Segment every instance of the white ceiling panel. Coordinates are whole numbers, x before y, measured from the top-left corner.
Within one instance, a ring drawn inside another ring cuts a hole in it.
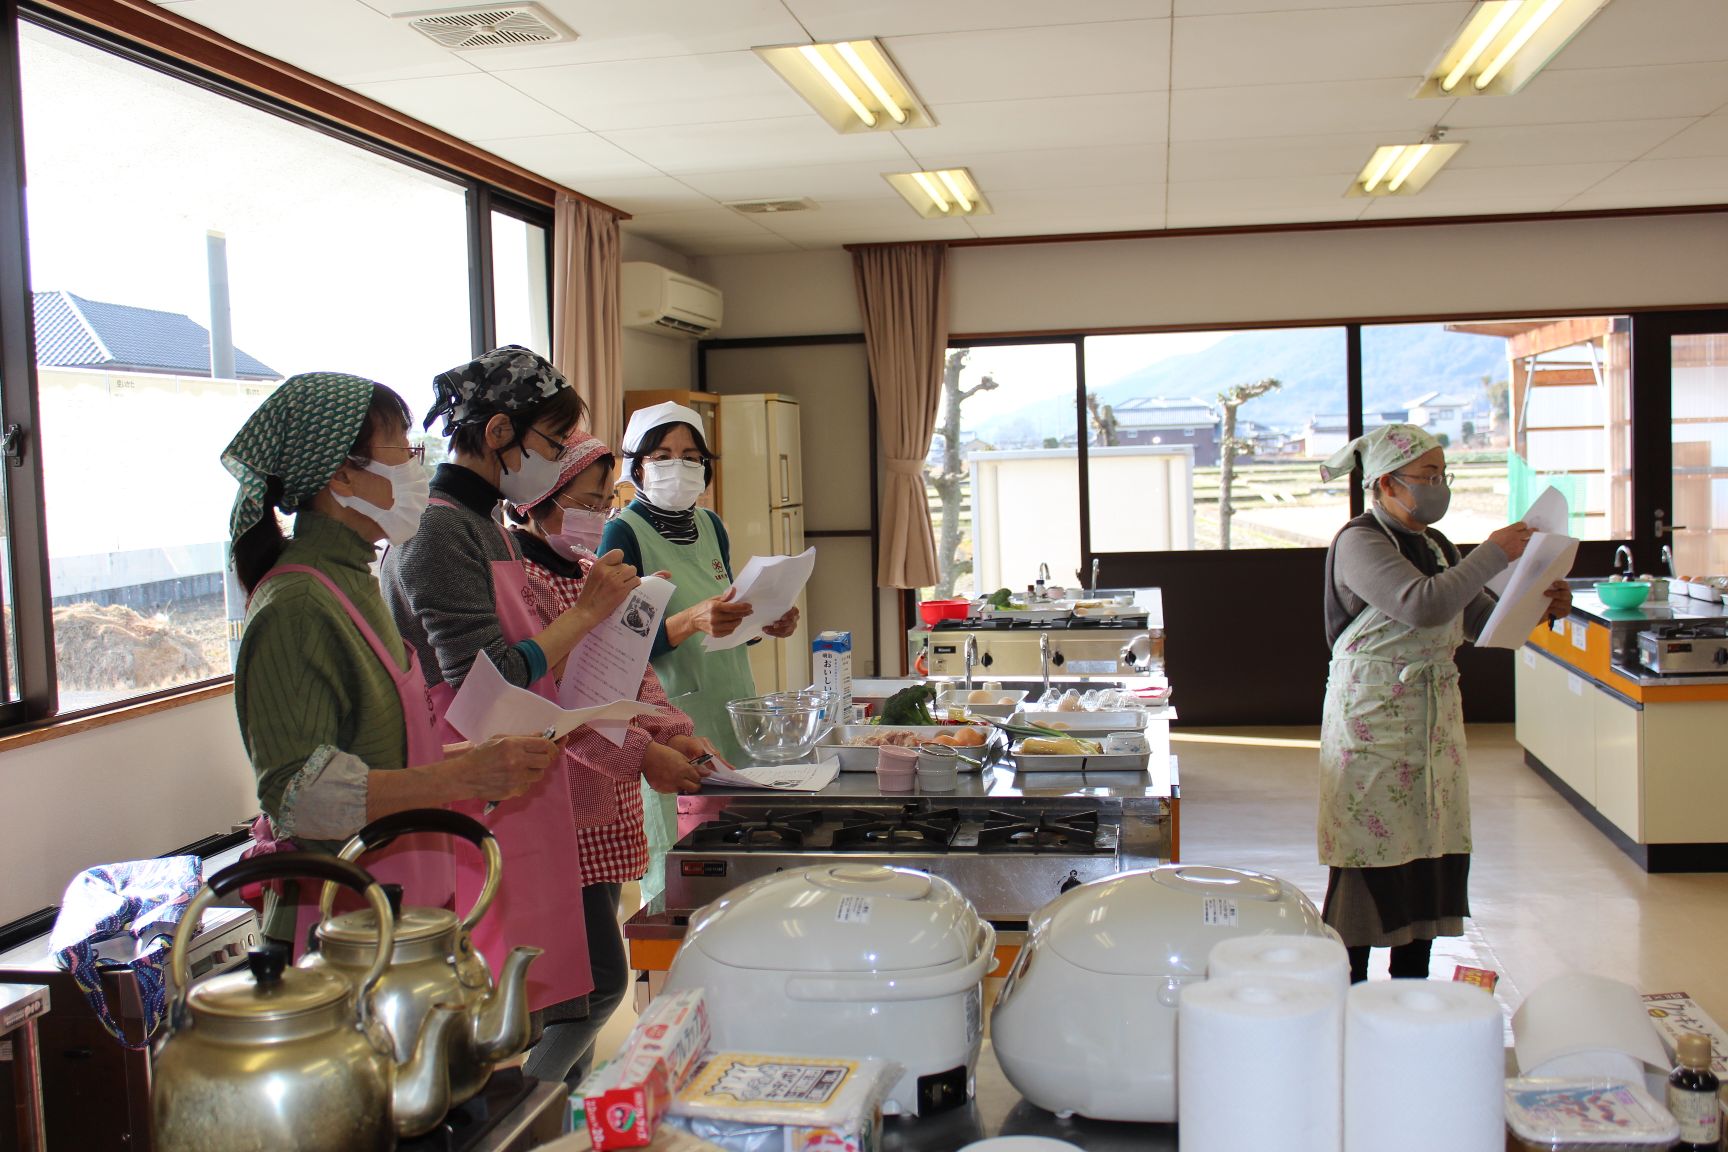
[[[942,105],[932,109],[938,123],[934,128],[896,133],[912,156],[928,167],[928,157],[972,153],[1017,152],[1030,149],[1162,143],[1166,136],[1167,98],[1162,92],[1106,96],[1082,96]]]
[[[894,38],[886,41],[891,56],[926,105],[1127,92],[1161,91],[1168,87],[1169,21],[1143,20],[1030,29],[1013,29]]]
[[[1225,16],[1180,17],[1175,20],[1173,85],[1176,89],[1400,78],[1413,88],[1470,11],[1468,0],[1455,3],[1257,13]]]
[[[1056,7],[1046,0],[809,0],[786,0],[786,5],[814,38],[822,41],[1027,27],[1061,27],[1076,23],[1163,18],[1169,14],[1171,0],[1090,0]]]
[[[932,168],[968,167],[987,197],[999,191],[1078,187],[1104,187],[1120,185],[1163,184],[1165,169],[1165,145],[1156,144],[1101,148],[1079,148],[981,154],[970,158],[962,154],[936,154],[925,161]]]
[[[1460,169],[1449,166],[1440,170],[1418,196],[1393,198],[1434,203],[1450,199],[1474,199],[1554,196],[1562,199],[1583,192],[1611,176],[1624,165],[1617,162],[1587,164],[1559,164],[1525,167]]]
[[[1004,223],[1043,224],[1058,221],[1082,222],[1097,219],[1107,219],[1119,222],[1133,220],[1133,229],[1155,229],[1162,226],[1165,203],[1164,189],[1159,184],[1140,186],[1071,187],[1058,189],[1013,190],[995,193],[986,190],[995,216],[974,218],[974,225],[993,219]]]
[[[813,114],[804,116],[695,126],[675,126],[607,132],[604,137],[669,175],[709,171],[739,171],[757,168],[779,168],[797,160],[807,164],[882,162],[891,165],[903,163],[907,156],[891,133],[838,134]]]
[[[1628,193],[1636,195],[1647,193],[1704,193],[1721,202],[1728,203],[1728,156],[1641,160],[1624,166],[1589,189],[1592,193],[1613,194]]]
[[[381,81],[464,74],[479,70],[473,64],[433,43],[402,23],[387,19],[358,0],[297,0],[294,4],[262,3],[257,0],[188,0],[175,6],[173,11],[241,43],[268,47],[269,54],[305,70],[345,85]]]
[[[1548,66],[1552,69],[1599,68],[1728,60],[1728,5],[1719,0],[1617,0],[1600,10]]]
[[[1448,163],[1448,171],[1472,168],[1495,167],[1499,168],[1635,160],[1698,122],[1690,119],[1670,119],[1531,126],[1487,127],[1455,130],[1446,139],[1467,145]]]
[[[1247,139],[1282,135],[1295,136],[1375,132],[1391,133],[1387,142],[1395,142],[1431,129],[1436,123],[1451,123],[1446,110],[1458,101],[1409,99],[1414,83],[1406,80],[1366,80],[1340,83],[1292,84],[1176,91],[1172,97],[1171,137],[1173,141]]]
[[[1263,139],[1178,141],[1170,145],[1170,182],[1213,180],[1252,180],[1266,175],[1301,176],[1328,174],[1352,175],[1360,170],[1376,148],[1388,142],[1382,133],[1361,133],[1330,136],[1282,137]]]
[[[1321,8],[1330,9],[1350,9],[1372,7],[1411,7],[1424,3],[1456,6],[1458,0],[1174,0],[1174,14],[1179,17],[1207,16],[1227,14],[1301,10]]]
[[[1536,197],[1505,197],[1459,198],[1420,204],[1421,197],[1385,197],[1373,199],[1359,218],[1364,220],[1379,219],[1401,219],[1431,217],[1461,217],[1553,212],[1566,207],[1565,198],[1557,196]]]
[[[1670,138],[1650,153],[1652,158],[1678,158],[1728,155],[1728,111],[1724,111],[1698,121],[1690,127]]]
[[[485,70],[545,67],[614,60],[630,60],[749,49],[755,45],[803,41],[808,38],[778,0],[559,0],[535,0],[578,35],[574,42],[515,48],[496,48],[462,53],[464,57]],[[389,14],[473,7],[477,0],[364,0],[374,9]],[[250,0],[254,3],[271,2],[291,8],[300,0]]]
[[[1223,211],[1263,211],[1276,220],[1288,211],[1306,209],[1329,211],[1337,207],[1335,202],[1344,199],[1351,182],[1351,175],[1332,173],[1308,176],[1269,175],[1258,179],[1236,180],[1206,180],[1172,183],[1168,191],[1170,211],[1187,214],[1209,205]]]
[[[736,52],[507,71],[498,75],[504,82],[592,131],[599,131],[798,116],[808,112],[808,104],[753,52]]]
[[[598,136],[588,133],[568,133],[550,136],[476,140],[477,144],[498,156],[578,190],[585,190],[589,183],[602,180],[643,178],[659,175],[654,168]]]
[[[882,176],[885,172],[911,170],[910,161],[902,155],[899,163],[870,162],[855,164],[818,165],[748,170],[689,173],[681,178],[684,183],[715,200],[724,201],[806,196],[823,202],[834,200],[898,199],[898,195]]]
[[[1453,101],[1443,121],[1454,128],[1518,124],[1568,123],[1706,116],[1728,104],[1728,66],[1712,63],[1665,66],[1543,71],[1516,96],[1480,97]]]
[[[586,180],[580,185],[584,194],[637,216],[690,211],[714,206],[714,201],[673,178],[661,174],[648,177]]]
[[[1340,199],[1337,203],[1323,203],[1275,210],[1233,208],[1221,205],[1193,204],[1178,209],[1173,205],[1167,213],[1167,227],[1172,229],[1233,227],[1269,224],[1295,224],[1354,220],[1362,213],[1361,201]]]
[[[466,140],[500,137],[524,137],[567,133],[579,130],[579,126],[494,77],[481,73],[350,85],[355,91]]]

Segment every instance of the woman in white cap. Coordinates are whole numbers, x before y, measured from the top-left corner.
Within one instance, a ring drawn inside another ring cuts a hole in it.
[[[701,644],[700,635],[727,636],[750,614],[751,606],[729,598],[733,575],[727,534],[719,516],[695,503],[712,481],[715,457],[703,438],[701,416],[686,406],[668,402],[636,411],[628,422],[622,447],[629,479],[640,495],[606,524],[600,550],[620,549],[624,562],[643,572],[666,572],[676,587],[653,647],[652,665],[673,703],[693,719],[696,735],[708,739],[728,762],[742,758],[725,706],[728,701],[757,694],[744,646],[710,652]],[[661,861],[677,835],[673,798],[646,791],[644,801],[651,862],[642,882],[645,903],[663,890]],[[795,631],[799,613],[795,607],[763,630],[782,639]]]
[[[1532,533],[1521,521],[1495,531],[1466,557],[1433,526],[1449,510],[1451,481],[1442,446],[1431,434],[1411,424],[1376,427],[1329,458],[1320,471],[1328,481],[1360,467],[1373,507],[1343,527],[1326,554],[1325,622],[1332,655],[1323,713],[1318,837],[1320,859],[1330,870],[1323,916],[1349,950],[1352,981],[1365,980],[1371,947],[1389,947],[1392,977],[1426,978],[1434,937],[1463,934],[1471,844],[1464,728],[1454,652],[1466,639],[1476,638],[1496,604],[1484,585],[1523,553]],[[1570,609],[1570,594],[1562,580],[1549,588],[1550,616],[1564,617]]]

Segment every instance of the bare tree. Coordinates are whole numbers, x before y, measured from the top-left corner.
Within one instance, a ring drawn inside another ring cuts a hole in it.
[[[1090,426],[1093,433],[1092,444],[1101,447],[1112,447],[1118,444],[1118,422],[1112,407],[1101,403],[1096,392],[1087,392],[1086,399]]]
[[[1252,441],[1238,438],[1236,432],[1238,409],[1249,400],[1281,388],[1281,381],[1274,378],[1266,378],[1256,382],[1237,384],[1218,394],[1218,399],[1223,411],[1220,451],[1219,504],[1219,522],[1220,548],[1227,550],[1231,548],[1232,494],[1235,456],[1247,453],[1252,447]]]
[[[935,593],[938,598],[951,598],[961,577],[972,571],[972,562],[957,557],[961,533],[961,485],[966,473],[961,444],[962,404],[973,395],[999,387],[993,377],[987,374],[973,388],[961,389],[959,381],[971,350],[963,348],[948,350],[944,368],[942,408],[943,418],[939,433],[945,439],[941,467],[929,480],[937,494],[942,516],[937,551],[940,577]]]

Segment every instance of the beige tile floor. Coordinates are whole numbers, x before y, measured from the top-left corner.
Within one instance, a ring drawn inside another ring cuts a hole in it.
[[[1447,978],[1455,961],[1491,968],[1502,974],[1501,999],[1509,1013],[1527,992],[1556,974],[1578,968],[1622,979],[1647,992],[1687,991],[1718,1021],[1728,1026],[1728,873],[1646,875],[1524,764],[1510,726],[1471,726],[1468,732],[1475,846],[1471,878],[1472,917],[1465,938],[1437,943],[1433,975]],[[1256,728],[1177,733],[1173,750],[1179,758],[1182,789],[1181,854],[1185,860],[1266,870],[1298,885],[1318,903],[1324,896],[1327,871],[1316,861],[1314,837],[1317,730]],[[599,1056],[609,1057],[629,1032],[635,1014],[628,1002],[611,1020],[600,1041]],[[632,885],[624,894],[625,916],[636,908]],[[1384,952],[1376,952],[1374,968],[1384,971]]]

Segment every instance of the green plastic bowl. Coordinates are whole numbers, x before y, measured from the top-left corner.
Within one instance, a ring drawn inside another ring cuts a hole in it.
[[[1613,583],[1601,582],[1595,584],[1595,592],[1606,606],[1614,608],[1635,608],[1644,603],[1650,593],[1651,585],[1647,582],[1634,582],[1630,581]]]

